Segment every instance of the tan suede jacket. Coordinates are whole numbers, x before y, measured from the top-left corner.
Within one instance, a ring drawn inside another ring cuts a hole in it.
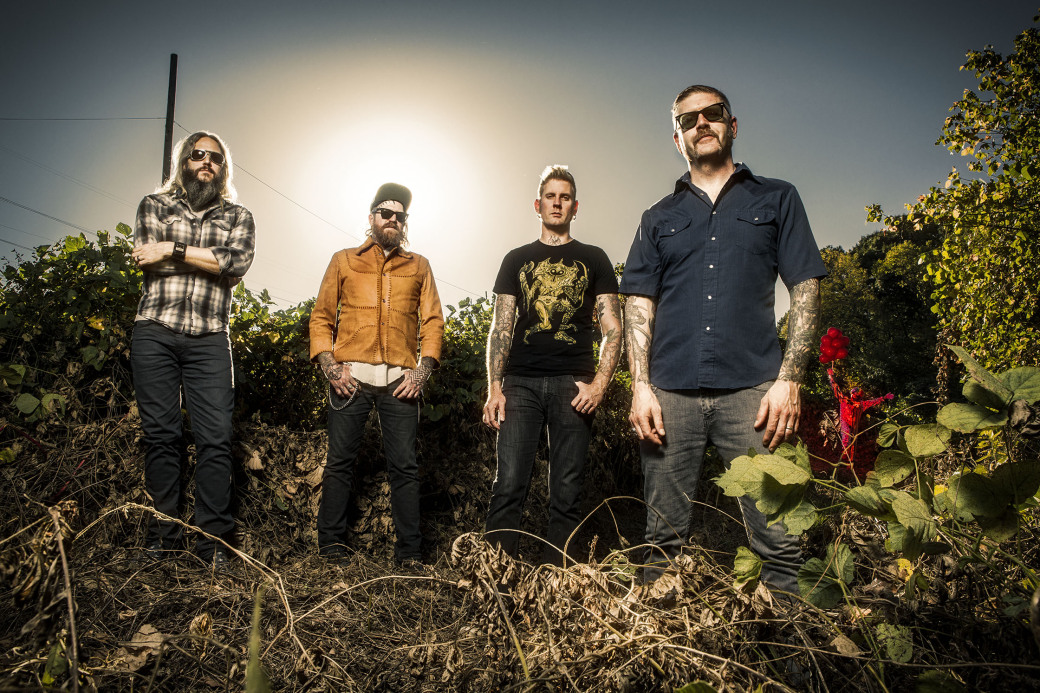
[[[342,250],[334,255],[322,281],[310,319],[310,355],[313,362],[320,352],[331,351],[338,362],[357,362],[416,368],[418,357],[440,359],[444,321],[440,300],[428,260],[421,255],[398,249],[387,255],[371,238],[359,247]],[[339,322],[337,328],[337,307],[339,307]]]

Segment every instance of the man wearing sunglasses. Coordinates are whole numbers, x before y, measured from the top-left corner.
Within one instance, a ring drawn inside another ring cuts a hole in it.
[[[328,451],[317,523],[319,555],[335,563],[347,560],[348,505],[353,488],[354,468],[366,422],[373,408],[377,409],[390,479],[392,515],[397,536],[395,558],[400,565],[421,561],[418,466],[415,448],[419,416],[418,399],[431,372],[438,367],[444,323],[439,296],[427,258],[406,250],[408,209],[412,193],[402,185],[388,182],[379,188],[370,206],[368,239],[360,246],[335,253],[323,278],[310,319],[310,354],[329,381]]]
[[[196,131],[177,144],[171,161],[172,176],[157,192],[143,199],[137,212],[132,258],[143,271],[143,285],[133,333],[131,360],[135,390],[144,435],[146,488],[158,512],[176,519],[179,515],[182,438],[181,402],[188,410],[196,451],[194,523],[208,535],[225,538],[235,526],[230,507],[232,468],[231,448],[234,389],[228,329],[232,290],[250,267],[254,253],[255,227],[251,212],[235,203],[230,153],[217,134]],[[145,558],[160,559],[181,542],[181,526],[169,521],[153,519],[146,534]],[[198,557],[222,571],[228,564],[225,545],[201,535],[195,544]]]
[[[731,156],[738,125],[725,95],[710,86],[694,85],[681,92],[673,103],[674,143],[688,164],[688,172],[677,181],[674,191],[644,212],[632,244],[621,283],[621,292],[627,295],[624,320],[633,390],[630,421],[640,442],[647,505],[648,581],[657,578],[691,535],[691,514],[706,445],[714,444],[726,464],[753,449],[771,451],[798,431],[801,387],[810,362],[819,321],[819,283],[826,271],[798,194],[790,183],[755,175]],[[761,578],[772,588],[797,594],[797,571],[801,561],[799,538],[786,535],[782,522],[769,526],[752,499],[741,497],[740,503],[752,550],[765,560]],[[792,294],[786,353],[781,354],[774,322],[774,288],[778,273]]]
[[[488,537],[516,558],[523,505],[529,489],[537,451],[543,431],[547,431],[549,451],[549,527],[540,561],[561,566],[565,557],[580,553],[569,539],[581,520],[580,505],[584,468],[595,412],[602,400],[621,354],[621,322],[616,277],[607,255],[600,249],[571,238],[570,228],[578,207],[574,177],[564,166],[550,166],[543,171],[534,208],[541,222],[540,239],[507,253],[494,286],[496,301],[487,346],[489,393],[483,412],[483,423],[497,431],[497,466],[486,527]],[[602,335],[598,366],[594,358],[595,315]]]

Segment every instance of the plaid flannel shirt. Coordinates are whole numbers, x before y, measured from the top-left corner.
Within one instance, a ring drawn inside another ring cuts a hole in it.
[[[145,267],[143,288],[136,319],[155,321],[177,332],[196,335],[228,330],[232,290],[249,268],[254,255],[255,227],[252,215],[245,207],[222,200],[201,212],[192,212],[182,193],[162,193],[146,196],[139,206],[135,227],[134,246],[165,241],[181,242],[185,245],[211,249],[219,264],[219,273],[213,274],[183,262],[171,259]]]

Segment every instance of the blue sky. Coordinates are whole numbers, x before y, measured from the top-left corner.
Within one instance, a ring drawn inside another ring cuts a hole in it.
[[[177,133],[211,128],[227,139],[235,158],[240,199],[258,219],[257,257],[245,283],[253,290],[267,288],[282,306],[312,297],[333,251],[356,244],[365,231],[368,204],[379,184],[392,179],[413,188],[411,248],[430,258],[445,304],[489,292],[504,252],[536,238],[539,225],[532,208],[538,173],[547,163],[567,163],[577,177],[580,212],[573,228],[574,237],[603,247],[614,262],[623,261],[642,210],[670,191],[685,165],[672,145],[668,110],[675,93],[691,83],[709,83],[727,92],[741,125],[734,155],[761,175],[789,180],[799,188],[820,245],[851,246],[866,232],[863,207],[875,201],[896,212],[964,161],[933,145],[951,104],[975,83],[959,68],[967,51],[990,45],[1004,53],[1037,12],[1035,1],[1006,0],[986,7],[976,2],[770,2],[424,3],[402,2],[209,3],[203,12],[172,3],[22,3],[5,11],[6,35],[0,53],[0,254],[7,257],[75,231],[50,216],[93,231],[132,223],[137,202],[159,183],[170,52],[179,54]]]

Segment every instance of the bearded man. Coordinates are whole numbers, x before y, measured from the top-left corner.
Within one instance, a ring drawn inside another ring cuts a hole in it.
[[[321,283],[310,321],[310,354],[329,381],[328,451],[317,523],[319,555],[337,564],[347,559],[348,506],[353,486],[353,469],[367,420],[373,408],[377,409],[390,479],[392,514],[396,532],[395,560],[400,564],[422,563],[418,468],[415,447],[419,416],[418,399],[431,372],[438,367],[444,323],[440,300],[428,259],[406,250],[408,209],[412,196],[407,187],[388,182],[379,188],[370,206],[368,238],[361,246],[338,251],[333,257]]]
[[[196,543],[196,555],[219,571],[228,567],[228,553],[221,539],[231,533],[235,523],[230,510],[232,469],[231,449],[234,390],[231,350],[228,331],[232,290],[250,267],[254,254],[255,228],[252,213],[234,202],[231,154],[222,140],[211,132],[195,132],[178,143],[172,158],[173,176],[164,186],[141,201],[136,219],[132,257],[145,275],[134,328],[131,356],[134,383],[145,443],[145,485],[157,511],[173,519],[179,516],[182,449],[182,402],[187,408],[196,449],[194,524],[202,530]],[[181,543],[182,526],[166,519],[153,518],[147,531],[144,554],[148,560],[159,560]]]

